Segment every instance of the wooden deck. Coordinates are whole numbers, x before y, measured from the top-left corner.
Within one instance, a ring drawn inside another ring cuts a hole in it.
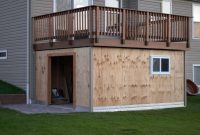
[[[115,47],[138,48],[145,48],[175,50],[187,50],[189,47],[189,40],[190,18],[185,16],[181,16],[166,14],[133,10],[96,6],[90,6],[56,13],[39,16],[33,18],[33,42],[35,50],[47,50],[51,49],[72,48],[80,47],[97,46]]]

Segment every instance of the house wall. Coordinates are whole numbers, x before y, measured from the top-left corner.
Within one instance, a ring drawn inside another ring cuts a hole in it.
[[[133,49],[111,48],[104,48],[99,47],[93,49],[93,107],[119,106],[132,105],[148,104],[167,103],[171,103],[184,102],[184,51],[173,51],[151,50]],[[170,56],[171,70],[170,75],[151,75],[150,70],[150,55],[161,55]]]
[[[181,0],[172,0],[172,14],[179,15],[187,16],[191,16],[192,14],[192,3],[191,1]],[[158,12],[162,12],[162,0],[138,0],[138,9],[143,11]]]
[[[190,51],[187,51],[186,54],[186,79],[194,80],[193,79],[193,65],[196,64],[200,64],[200,39],[193,39],[192,36],[192,25],[191,23],[190,39],[191,37],[190,47]],[[189,9],[192,9],[192,2],[188,2],[191,3],[187,5],[190,5],[191,8]],[[190,13],[190,16],[192,16],[192,10]]]
[[[128,8],[137,10],[138,8],[138,0],[127,0],[128,2],[127,1],[128,5],[127,6]]]
[[[37,16],[47,14],[49,13],[53,13],[53,0],[31,0],[31,8],[32,16]]]
[[[26,90],[27,80],[27,40],[28,30],[27,15],[28,11],[27,9],[28,1],[26,0],[1,0],[0,3],[0,50],[2,49],[6,49],[8,53],[7,54],[7,59],[5,60],[0,60],[0,80],[3,80],[18,86]]]
[[[161,0],[138,0],[138,10],[146,11],[153,12],[161,12]]]
[[[90,91],[90,48],[77,48],[73,49],[65,49],[57,50],[37,51],[36,54],[36,100],[40,102],[41,103],[48,104],[48,92],[50,91],[48,88],[48,72],[49,74],[48,67],[48,57],[49,55],[71,53],[75,53],[76,57],[76,67],[75,72],[76,86],[75,90],[76,100],[76,106],[79,107],[83,107],[88,108],[90,105],[90,97],[89,99]]]

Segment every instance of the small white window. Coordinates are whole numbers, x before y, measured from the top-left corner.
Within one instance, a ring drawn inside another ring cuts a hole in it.
[[[7,59],[7,50],[0,50],[0,59]]]
[[[200,38],[200,4],[193,4],[193,38]]]
[[[170,74],[170,57],[166,56],[151,56],[151,74]]]
[[[162,3],[162,13],[171,14],[172,12],[172,1],[170,0],[163,0]]]
[[[193,80],[200,88],[200,64],[195,64],[197,65],[193,65]]]

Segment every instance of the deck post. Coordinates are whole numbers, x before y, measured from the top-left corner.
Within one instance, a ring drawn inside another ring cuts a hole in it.
[[[122,27],[121,40],[121,44],[125,44],[126,32],[126,10],[124,9],[122,9]]]
[[[99,39],[100,28],[100,10],[98,6],[95,8],[96,12],[96,21],[95,19],[96,25],[96,35],[95,42],[98,43],[99,41],[98,37]]]
[[[147,12],[146,15],[146,27],[145,40],[145,44],[147,47],[149,40],[149,12]]]
[[[35,31],[36,26],[35,22],[35,18],[32,18],[32,43],[35,44],[35,40],[36,36]]]
[[[48,34],[49,38],[48,36],[49,40],[49,45],[52,46],[53,46],[53,36],[52,32],[53,32],[52,28],[53,28],[52,22],[51,18],[52,20],[51,14],[49,14],[49,19],[48,17],[49,25]]]
[[[169,13],[168,17],[167,30],[167,47],[170,47],[171,41],[171,15]]]
[[[89,38],[91,43],[94,43],[94,36],[93,38],[94,33],[93,28],[94,30],[93,26],[94,28],[93,22],[94,24],[93,15],[94,15],[93,12],[93,7],[95,6],[90,6],[89,9],[89,13],[88,11],[89,15],[89,23],[88,21],[89,29]]]
[[[73,11],[71,11],[69,17],[71,19],[68,19],[72,21],[69,21],[69,24],[70,28],[69,26],[70,31],[70,35],[69,42],[70,45],[73,45],[73,43],[75,32],[74,34],[75,28],[74,29],[75,21],[75,15]]]
[[[187,43],[186,47],[189,48],[190,48],[191,36],[192,35],[191,30],[190,32],[192,25],[191,27],[192,20],[190,16],[188,19],[187,17]]]

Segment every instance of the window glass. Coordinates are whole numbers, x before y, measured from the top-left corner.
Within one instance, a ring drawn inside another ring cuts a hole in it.
[[[55,2],[54,3],[56,4],[54,5],[55,7],[54,7],[55,9],[54,10],[55,12],[65,11],[65,10],[68,10],[71,9],[72,6],[71,0],[55,0]],[[56,3],[55,3],[56,2]]]
[[[193,38],[200,38],[200,3],[199,5],[195,4],[193,6]]]
[[[158,58],[154,58],[153,61],[153,72],[160,72],[160,59]]]
[[[161,69],[162,72],[169,72],[169,59],[162,59],[161,61],[162,65],[161,63],[162,66]]]
[[[193,17],[195,22],[200,22],[200,5],[194,5],[193,8]]]
[[[194,81],[199,87],[200,85],[200,65],[198,66],[194,66]]]
[[[170,13],[172,13],[171,9],[172,11],[172,5],[171,0],[163,0],[162,3],[162,13],[172,14]]]
[[[105,6],[110,7],[112,7],[119,8],[119,0],[105,0]]]
[[[152,56],[151,59],[151,73],[154,74],[170,74],[170,61],[169,57]]]
[[[89,0],[74,0],[74,8],[78,8],[88,6],[89,4]]]

